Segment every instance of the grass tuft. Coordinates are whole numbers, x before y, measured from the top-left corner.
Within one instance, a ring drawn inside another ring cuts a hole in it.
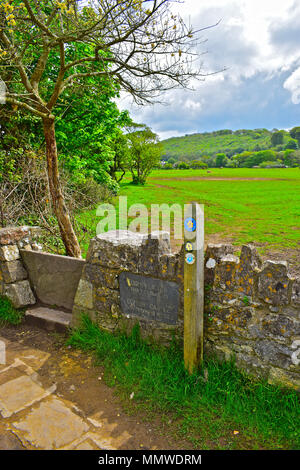
[[[115,386],[121,395],[128,398],[134,392],[134,404],[141,404],[144,411],[159,412],[161,416],[172,414],[172,420],[178,423],[177,434],[204,448],[209,439],[211,448],[241,448],[300,449],[300,406],[297,394],[292,390],[287,391],[263,381],[255,381],[237,369],[234,362],[220,362],[215,359],[206,360],[201,371],[190,376],[185,370],[180,348],[174,343],[168,348],[151,345],[141,339],[139,325],[135,326],[130,336],[120,333],[113,334],[99,329],[87,316],[83,316],[81,326],[73,331],[67,344],[86,351],[94,352],[98,363],[104,366],[105,370],[104,378],[110,386]],[[232,438],[233,430],[239,429],[240,443]]]
[[[16,310],[13,306],[11,302],[8,298],[0,296],[0,325],[4,325],[11,324],[16,325],[20,324],[22,320],[24,315],[24,311],[22,310]]]

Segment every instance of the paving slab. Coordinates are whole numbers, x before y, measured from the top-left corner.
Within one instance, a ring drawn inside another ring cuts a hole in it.
[[[7,346],[6,353],[6,366],[13,364],[16,359],[20,360],[24,363],[31,368],[36,371],[46,362],[50,355],[49,353],[39,350],[31,348],[26,348],[23,346],[16,343],[11,343]],[[1,368],[4,369],[5,367]]]
[[[117,449],[124,445],[132,436],[127,431],[123,431],[120,435],[117,431],[118,423],[110,422],[107,418],[103,417],[103,412],[100,411],[89,417],[86,419],[98,430],[94,433],[93,438],[94,441],[98,446],[100,442],[104,443],[111,448]]]
[[[0,371],[0,385],[1,385],[17,378],[18,378],[25,374],[24,373],[19,367],[11,367],[3,371]]]
[[[77,439],[83,434],[87,432],[89,428],[88,424],[80,417],[74,413],[66,406],[62,400],[52,397],[45,401],[41,402],[38,407],[31,410],[25,418],[18,422],[13,422],[13,427],[14,431],[23,443],[32,445],[41,449],[48,450],[57,449],[68,444]]]
[[[23,446],[18,438],[12,433],[11,432],[0,425],[0,451],[3,450],[14,450],[12,451],[19,450],[25,450],[24,446]]]
[[[98,433],[92,432],[88,432],[68,445],[61,448],[58,450],[85,450],[84,447],[91,449],[91,448],[95,450],[99,449],[104,450],[117,450],[117,447],[113,446],[109,435],[108,434],[104,438],[99,436]]]
[[[0,449],[54,449],[95,450],[136,449],[141,447],[142,442],[145,448],[154,449],[156,442],[160,442],[156,448],[166,449],[164,439],[153,437],[149,433],[148,424],[144,426],[130,417],[120,416],[120,406],[109,388],[101,382],[102,368],[92,366],[92,358],[59,343],[54,345],[54,338],[44,331],[24,325],[23,327],[2,330],[9,339],[4,338],[7,356],[6,364],[0,366]]]
[[[37,384],[28,376],[22,376],[9,381],[0,386],[0,412],[3,418],[9,418],[11,415],[20,411],[49,395],[49,391],[45,390]]]
[[[94,445],[88,440],[86,440],[84,441],[74,448],[74,450],[98,450],[98,447]]]

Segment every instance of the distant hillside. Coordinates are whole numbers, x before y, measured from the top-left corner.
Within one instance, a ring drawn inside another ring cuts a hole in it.
[[[225,153],[228,158],[231,158],[233,155],[242,153],[244,151],[258,151],[272,148],[271,140],[272,132],[266,129],[258,129],[250,130],[242,129],[237,131],[225,130],[210,132],[200,133],[170,138],[162,141],[164,148],[163,159],[167,160],[171,157],[176,160],[191,160],[198,159],[204,156],[210,157],[218,153]],[[288,132],[282,130],[283,136],[283,147],[291,138]],[[276,150],[284,150],[279,148]]]

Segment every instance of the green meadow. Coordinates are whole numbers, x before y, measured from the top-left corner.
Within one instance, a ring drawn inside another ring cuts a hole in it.
[[[300,246],[300,168],[282,169],[238,169],[182,170],[154,170],[143,187],[130,184],[131,179],[129,173],[122,181],[120,195],[128,197],[128,207],[137,203],[145,204],[150,210],[151,204],[178,204],[182,206],[187,203],[193,201],[204,204],[205,216],[205,237],[207,242],[228,240],[237,245],[245,243],[255,243],[262,253],[266,250],[286,251],[286,249],[297,250]],[[95,231],[100,219],[95,210],[81,215]],[[118,209],[118,196],[113,202]]]

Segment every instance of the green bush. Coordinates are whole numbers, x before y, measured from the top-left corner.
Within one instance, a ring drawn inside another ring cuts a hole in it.
[[[176,166],[176,168],[181,169],[189,169],[190,167],[188,163],[183,161],[179,163]]]
[[[167,170],[173,169],[173,165],[171,163],[167,163],[160,168]]]

